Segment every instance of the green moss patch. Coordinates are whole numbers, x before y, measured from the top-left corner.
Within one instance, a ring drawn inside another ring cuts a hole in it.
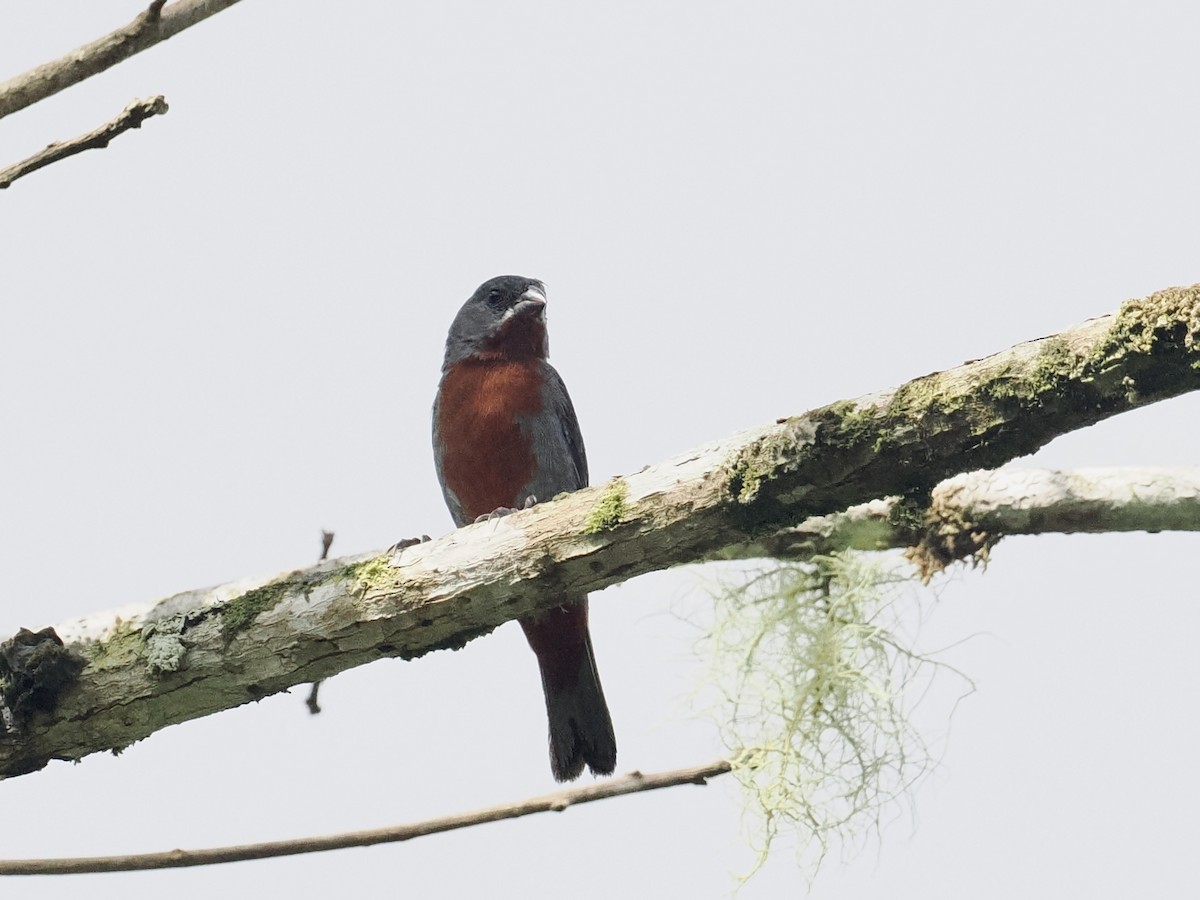
[[[626,511],[626,501],[628,494],[628,489],[624,479],[614,479],[605,489],[598,502],[589,515],[584,530],[585,534],[594,535],[611,530],[619,524]]]
[[[357,583],[364,589],[369,589],[379,587],[386,583],[393,571],[389,563],[389,556],[386,554],[347,565],[334,574],[336,578]]]
[[[290,592],[299,586],[291,575],[245,593],[224,604],[221,611],[226,635],[231,638],[245,630],[264,612],[274,607]]]

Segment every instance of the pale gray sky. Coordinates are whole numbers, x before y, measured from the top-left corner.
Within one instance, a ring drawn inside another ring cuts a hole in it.
[[[1112,311],[1126,298],[1197,280],[1197,6],[1187,2],[508,3],[359,4],[247,1],[106,74],[0,123],[0,165],[98,125],[134,98],[164,92],[172,110],[110,146],[34,174],[0,195],[1,633],[312,562],[326,527],[343,555],[450,528],[431,466],[427,423],[446,329],[460,303],[485,277],[510,271],[544,279],[549,289],[553,359],[575,397],[595,482],[750,425],[898,383]],[[864,856],[830,859],[816,886],[823,899],[1170,895],[1193,879],[1196,634],[1192,535],[1011,539],[996,549],[990,571],[941,579],[923,631],[931,648],[972,636],[946,656],[979,684],[958,709],[940,768]],[[265,840],[408,821],[550,791],[543,711],[533,658],[512,624],[456,653],[362,667],[325,685],[321,717],[307,716],[301,691],[161,732],[116,758],[99,756],[0,784],[0,856],[86,855]],[[27,900],[169,892],[173,897],[330,895],[723,898],[750,858],[739,836],[740,799],[732,783],[655,794],[389,847],[195,870],[4,883]],[[620,771],[705,762],[720,750],[711,726],[687,718],[686,698],[699,671],[679,608],[702,602],[702,571],[647,576],[593,597],[594,641],[620,745]],[[1054,466],[1195,463],[1200,399],[1190,396],[1055,441],[1034,462]],[[125,0],[0,3],[0,78],[39,64],[130,19],[138,6]],[[802,894],[805,881],[784,852],[742,892],[744,900]]]

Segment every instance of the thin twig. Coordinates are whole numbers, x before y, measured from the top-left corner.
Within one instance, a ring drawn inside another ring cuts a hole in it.
[[[310,690],[305,702],[310,715],[316,715],[321,713],[321,708],[319,704],[319,690],[324,678],[310,683]]]
[[[15,180],[53,163],[88,150],[105,148],[113,138],[129,130],[139,128],[147,118],[167,113],[169,106],[161,94],[147,99],[132,101],[117,117],[88,133],[66,141],[53,143],[29,158],[0,171],[0,189],[7,189]]]
[[[0,860],[0,875],[75,874],[185,867],[285,856],[403,841],[432,834],[544,812],[561,812],[571,806],[623,795],[687,784],[705,785],[710,779],[731,771],[733,765],[724,759],[704,765],[648,775],[636,772],[611,780],[522,801],[405,825],[331,835],[191,851],[178,850],[156,853],[101,857],[13,860]]]
[[[318,679],[310,684],[310,692],[305,702],[310,714],[315,716],[321,712],[318,698],[319,690],[324,679]],[[322,530],[322,549],[319,560],[324,561],[327,557],[336,533]]]
[[[29,106],[94,75],[98,74],[134,55],[235,4],[239,0],[179,0],[164,9],[165,0],[156,0],[129,24],[58,59],[44,64],[12,78],[0,85],[0,118]]]

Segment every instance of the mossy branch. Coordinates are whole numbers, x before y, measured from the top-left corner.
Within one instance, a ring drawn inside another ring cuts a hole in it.
[[[839,513],[813,517],[800,524],[767,533],[748,543],[726,547],[715,557],[726,560],[767,558],[800,562],[847,550],[905,549],[925,581],[956,561],[986,562],[992,549],[1003,537],[1019,535],[1181,531],[1200,531],[1200,467],[1157,468],[1147,467],[1116,467],[1063,471],[1023,468],[978,471],[956,475],[938,484],[924,500],[891,497],[857,505]]]
[[[219,711],[386,656],[416,657],[435,649],[459,646],[507,621],[554,607],[563,595],[580,595],[655,570],[721,556],[729,547],[744,547],[799,524],[879,497],[900,496],[913,510],[927,505],[932,486],[957,472],[990,467],[1031,452],[1054,437],[1114,415],[1200,387],[1200,286],[1165,290],[1079,327],[863,399],[843,401],[706,446],[623,478],[619,502],[611,485],[588,489],[397,552],[330,561],[282,577],[181,594],[124,615],[101,615],[59,627],[57,633],[86,664],[75,683],[64,687],[55,707],[0,732],[0,778],[31,771],[54,759],[78,759],[90,753],[125,746],[165,726]]]

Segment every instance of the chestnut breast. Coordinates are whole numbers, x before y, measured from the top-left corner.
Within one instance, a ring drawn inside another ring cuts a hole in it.
[[[452,365],[444,372],[437,398],[434,419],[435,458],[449,505],[457,525],[463,525],[500,507],[516,507],[525,503],[523,494],[534,479],[537,463],[530,432],[523,424],[543,411],[543,361],[533,357],[508,359],[493,357],[468,357]]]

